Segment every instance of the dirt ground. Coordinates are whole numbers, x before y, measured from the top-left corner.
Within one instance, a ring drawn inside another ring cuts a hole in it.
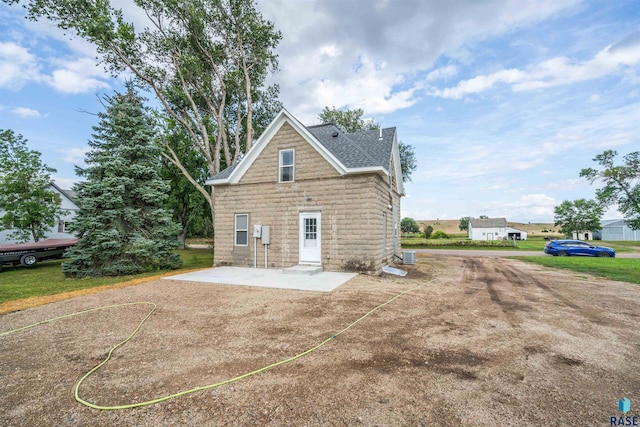
[[[632,404],[630,415],[638,415],[640,396],[640,286],[552,270],[507,259],[432,256],[421,259],[406,278],[358,276],[331,293],[320,293],[159,280],[123,289],[115,289],[0,316],[0,332],[60,315],[102,305],[147,300],[159,306],[135,338],[115,353],[111,362],[81,386],[80,396],[98,405],[121,405],[147,400],[224,380],[281,360],[316,345],[399,292],[421,284],[425,286],[385,306],[315,352],[290,363],[228,385],[136,409],[104,411],[87,408],[74,400],[73,389],[80,377],[103,359],[110,347],[129,335],[148,311],[148,306],[131,306],[99,311],[53,322],[15,334],[0,337],[0,426],[116,425],[121,426],[234,425],[315,426],[384,426],[609,425],[609,416],[619,416],[617,400],[628,396]]]

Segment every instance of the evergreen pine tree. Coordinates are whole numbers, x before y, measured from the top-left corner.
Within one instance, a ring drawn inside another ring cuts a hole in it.
[[[72,260],[61,264],[65,275],[73,277],[127,275],[157,269],[177,268],[181,263],[181,259],[173,250],[179,245],[176,237],[181,228],[174,222],[166,204],[169,193],[169,185],[160,178],[160,149],[154,142],[155,129],[151,118],[143,104],[143,100],[129,83],[126,94],[117,93],[112,97],[105,97],[106,112],[98,114],[102,121],[94,128],[93,140],[89,142],[91,149],[86,158],[87,168],[77,168],[77,174],[87,180],[75,185],[76,202],[80,208],[70,228],[79,239],[79,243],[64,254]]]

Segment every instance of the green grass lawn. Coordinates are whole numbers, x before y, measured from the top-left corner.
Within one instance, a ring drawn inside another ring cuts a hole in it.
[[[422,237],[402,235],[401,243],[402,249],[451,249],[504,250],[536,250],[543,251],[545,245],[548,241],[540,237],[529,238],[528,240],[516,241],[516,247],[513,241],[496,240],[482,241],[474,241],[467,238],[433,239],[426,239]],[[638,252],[638,247],[640,247],[640,242],[612,241],[590,241],[593,245],[610,247],[619,252]]]
[[[5,265],[0,275],[0,303],[9,301],[38,296],[52,295],[65,292],[114,284],[140,278],[149,277],[170,271],[154,271],[136,275],[112,277],[74,279],[65,277],[62,273],[60,264],[63,260],[53,260],[39,263],[29,268],[21,266],[11,267]],[[213,254],[211,250],[201,250],[192,249],[178,251],[183,261],[183,266],[179,269],[170,272],[178,272],[191,269],[212,267],[213,261]]]
[[[513,258],[549,267],[563,269],[591,274],[597,276],[613,280],[635,283],[640,285],[640,259],[626,258],[625,259],[617,258],[577,257],[533,256],[535,257],[513,257]]]
[[[407,249],[472,249],[489,250],[493,249],[498,250],[512,249],[517,250],[543,250],[544,245],[547,241],[540,239],[531,239],[524,241],[516,241],[516,248],[513,241],[496,240],[474,241],[467,238],[435,239],[426,239],[423,237],[414,237],[410,238],[402,238],[401,242],[402,248]]]

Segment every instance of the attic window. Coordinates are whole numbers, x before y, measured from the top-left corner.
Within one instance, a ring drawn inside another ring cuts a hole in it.
[[[279,182],[283,183],[286,182],[294,182],[294,163],[295,153],[293,149],[288,149],[286,150],[280,150],[279,155]]]

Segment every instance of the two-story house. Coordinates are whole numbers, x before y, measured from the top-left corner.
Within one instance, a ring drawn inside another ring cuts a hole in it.
[[[220,265],[257,266],[271,268],[284,268],[300,265],[320,266],[327,270],[357,269],[378,272],[399,254],[400,199],[404,194],[396,128],[388,128],[347,134],[332,124],[305,127],[286,110],[281,110],[242,160],[209,179],[206,184],[214,186],[215,228],[215,264]]]

